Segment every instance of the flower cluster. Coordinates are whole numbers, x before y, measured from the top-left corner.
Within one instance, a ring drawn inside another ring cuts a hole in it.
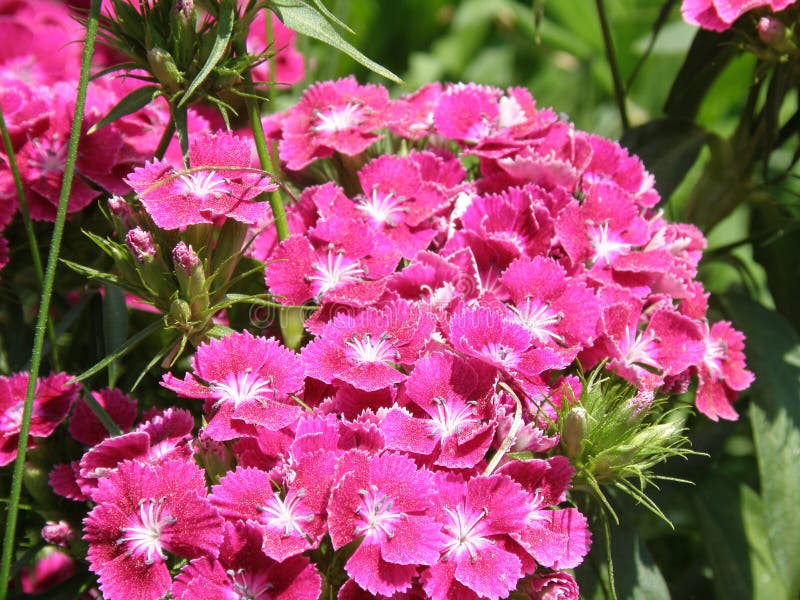
[[[50,491],[85,507],[47,522],[41,535],[55,550],[23,577],[26,593],[65,579],[79,565],[64,553],[86,559],[102,597],[188,600],[214,598],[430,598],[434,600],[580,597],[571,569],[581,564],[592,543],[589,523],[572,496],[577,464],[586,469],[587,410],[604,403],[621,417],[635,451],[606,448],[605,470],[640,474],[659,460],[658,447],[675,448],[680,426],[658,424],[661,407],[693,388],[697,410],[712,420],[738,418],[732,403],[754,378],[744,365],[743,335],[727,322],[708,322],[707,294],[695,278],[705,239],[695,226],[670,223],[662,215],[653,178],[638,160],[615,142],[582,131],[551,109],[539,107],[527,89],[436,83],[395,99],[380,85],[360,85],[353,77],[313,84],[292,108],[265,121],[287,195],[288,238],[278,239],[264,194],[281,192],[256,162],[253,142],[245,132],[211,131],[208,121],[193,113],[187,157],[175,148],[155,157],[170,112],[155,103],[94,131],[89,128],[132,89],[130,81],[101,81],[90,99],[69,211],[79,211],[105,192],[117,239],[92,238],[114,261],[113,281],[162,313],[165,330],[181,330],[180,340],[162,332],[162,372],[156,392],[138,402],[119,389],[84,389],[62,372],[37,380],[29,446]],[[73,95],[70,68],[52,70],[45,59],[15,56],[0,63],[0,98],[31,214],[36,219],[52,219],[61,182]],[[233,275],[244,251],[256,264],[257,300],[274,310],[273,322],[253,322],[249,330],[214,327],[240,294],[228,292],[254,271]],[[27,373],[0,378],[0,466],[16,458]],[[303,73],[288,31],[274,21],[275,41],[286,52],[273,78],[291,84]],[[10,222],[18,202],[7,159],[0,170],[0,231]],[[277,338],[298,312],[307,316],[297,349]],[[55,466],[46,441],[64,421],[70,440]],[[589,373],[628,395],[606,400]],[[264,14],[250,39],[253,53],[263,50]],[[0,267],[9,252],[0,235]],[[38,0],[56,15],[66,10]],[[268,80],[265,62],[255,79]],[[175,361],[189,347],[191,359]]]

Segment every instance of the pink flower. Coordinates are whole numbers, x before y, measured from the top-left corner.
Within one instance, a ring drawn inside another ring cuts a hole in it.
[[[341,457],[338,469],[342,476],[333,490],[328,508],[330,534],[334,549],[338,549],[361,537],[360,544],[345,565],[346,572],[362,588],[374,594],[388,595],[409,590],[420,566],[436,563],[443,540],[439,524],[426,514],[433,505],[435,490],[431,473],[417,468],[412,460],[400,454],[387,453],[370,457],[363,451],[353,451]]]
[[[514,543],[508,535],[524,525],[531,497],[520,486],[505,475],[477,476],[464,483],[455,476],[441,473],[436,476],[437,499],[433,512],[442,526],[444,542],[439,549],[441,559],[423,572],[422,580],[425,591],[432,600],[489,598],[495,600],[508,596],[524,574],[522,559],[513,551]]]
[[[76,440],[88,446],[94,446],[110,435],[106,429],[84,400],[79,400],[76,404],[75,409],[70,419],[69,426],[70,435]],[[104,390],[92,392],[92,397],[109,415],[123,432],[131,428],[136,417],[136,402],[118,389],[104,389]]]
[[[580,596],[578,586],[574,579],[569,573],[563,572],[556,572],[535,576],[530,582],[529,587],[532,600],[578,600]]]
[[[50,436],[56,428],[66,417],[80,390],[79,383],[69,383],[70,376],[64,373],[55,373],[37,380],[29,432],[28,449],[35,448],[35,438],[45,438]],[[29,377],[28,373],[18,373],[7,377],[0,375],[0,466],[5,466],[16,459],[25,398]]]
[[[403,381],[406,377],[397,367],[413,363],[433,330],[433,320],[430,314],[421,312],[417,305],[401,301],[396,301],[381,309],[366,309],[353,317],[345,314],[338,315],[324,326],[320,335],[303,348],[302,355],[306,375],[330,384],[338,379],[366,391],[374,391]]]
[[[176,600],[230,600],[234,598],[268,598],[276,600],[309,600],[318,598],[321,591],[321,576],[306,556],[296,556],[279,562],[265,556],[261,550],[260,532],[251,524],[241,523],[223,523],[224,538],[217,561],[203,556],[194,560],[184,567],[175,579],[172,592]]]
[[[189,154],[191,169],[182,171],[175,170],[166,161],[156,160],[134,170],[126,180],[139,196],[145,208],[158,226],[164,229],[175,229],[198,223],[215,223],[224,218],[230,218],[243,223],[254,224],[265,217],[269,208],[268,203],[255,201],[260,193],[273,191],[278,188],[265,174],[251,167],[253,155],[251,142],[225,131],[193,137],[190,143]]]
[[[121,464],[117,470],[101,481],[93,497],[96,505],[84,521],[84,538],[89,544],[88,559],[91,571],[97,574],[104,597],[111,599],[157,600],[168,592],[171,584],[166,551],[185,558],[216,557],[223,539],[220,519],[206,497],[206,490],[203,472],[192,461],[172,460],[153,467],[129,460]]]
[[[753,374],[745,368],[744,345],[744,335],[733,328],[728,321],[714,323],[710,328],[705,324],[704,355],[698,366],[698,378],[699,382],[696,399],[696,405],[699,411],[715,421],[719,419],[736,420],[738,415],[731,406],[739,392],[749,387],[754,379]]]
[[[683,0],[681,10],[684,20],[689,23],[709,30],[722,31],[729,29],[734,22],[745,13],[760,7],[768,7],[773,11],[779,11],[795,3],[797,0]]]
[[[300,407],[288,396],[302,388],[302,369],[299,356],[281,345],[277,340],[254,336],[246,331],[231,334],[218,340],[213,339],[200,345],[192,361],[192,370],[181,380],[169,373],[164,375],[162,385],[184,397],[205,400],[205,411],[211,415],[205,432],[212,440],[223,441],[246,435],[254,435],[256,426],[276,430],[295,422],[301,413]]]
[[[331,157],[336,152],[349,156],[359,155],[381,137],[374,132],[386,126],[384,115],[389,103],[388,91],[379,85],[359,85],[353,76],[335,81],[327,81],[314,84],[304,93],[297,105],[289,111],[283,123],[283,135],[279,147],[280,156],[290,170],[301,170],[317,159]]]
[[[253,80],[261,82],[270,81],[270,63],[274,60],[276,72],[273,77],[276,84],[282,87],[290,86],[301,81],[305,74],[304,60],[302,55],[295,47],[296,34],[282,23],[275,14],[268,10],[258,10],[257,15],[250,25],[247,42],[248,53],[256,55],[266,50],[269,56],[275,56],[271,60],[266,60],[252,70]],[[266,18],[271,18],[273,37],[269,48],[266,44]]]
[[[32,570],[26,568],[22,569],[21,576],[22,589],[24,593],[37,596],[45,593],[58,584],[72,577],[75,571],[75,560],[61,551],[56,550],[37,560]]]

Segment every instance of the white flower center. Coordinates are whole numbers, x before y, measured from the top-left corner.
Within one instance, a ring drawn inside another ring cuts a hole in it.
[[[157,500],[152,498],[139,500],[139,515],[134,517],[134,525],[120,528],[123,535],[115,542],[119,544],[127,544],[127,552],[131,555],[144,558],[146,564],[152,564],[158,559],[164,561],[166,557],[162,549],[161,540],[164,531],[176,522],[175,518],[167,514],[163,514],[163,498]]]
[[[449,403],[443,398],[434,398],[433,401],[436,407],[437,414],[433,417],[434,426],[443,438],[453,434],[457,435],[461,434],[465,426],[479,420],[475,417],[474,402],[456,403]]]
[[[367,489],[363,489],[358,492],[363,498],[356,512],[359,521],[355,529],[355,535],[375,535],[382,532],[388,539],[394,538],[394,524],[403,517],[404,513],[393,512],[393,500],[383,493],[373,484]]]
[[[450,523],[443,525],[443,532],[451,539],[445,544],[442,560],[447,562],[453,555],[458,559],[466,553],[470,556],[470,560],[475,563],[478,557],[478,550],[492,543],[481,535],[486,527],[481,522],[488,514],[488,508],[483,508],[478,514],[466,515],[464,505],[459,505],[455,510],[445,507],[445,511],[450,518]]]
[[[404,198],[397,196],[391,192],[384,194],[373,188],[371,195],[363,197],[357,204],[357,208],[375,221],[393,226],[395,225],[394,215],[405,212],[402,206]]]
[[[518,306],[511,306],[510,308],[517,316],[519,322],[540,342],[545,342],[551,339],[563,344],[565,341],[562,336],[552,331],[552,327],[561,321],[564,316],[562,313],[555,311],[551,308],[549,303],[539,301],[528,297],[522,305]]]
[[[43,172],[45,175],[53,173],[63,173],[67,159],[68,147],[67,143],[59,144],[57,135],[54,135],[52,140],[44,140],[44,144],[40,138],[34,139],[31,143],[35,151],[35,157],[28,161],[29,166],[36,168]]]
[[[619,235],[609,231],[608,221],[589,227],[587,233],[590,244],[594,251],[594,255],[591,261],[593,265],[599,261],[603,261],[606,265],[610,264],[616,256],[627,254],[632,245],[623,241]]]
[[[265,505],[257,507],[261,513],[258,520],[273,529],[283,529],[282,537],[298,536],[312,542],[311,537],[303,530],[303,525],[312,521],[314,517],[311,513],[300,514],[300,501],[307,494],[301,489],[287,501],[282,500],[277,493],[267,500]]]
[[[270,394],[275,394],[271,379],[248,370],[240,372],[231,373],[221,382],[213,382],[210,387],[214,397],[218,400],[218,404],[224,401],[231,401],[236,408],[243,401],[255,399]]]
[[[243,569],[238,569],[237,571],[229,570],[226,572],[231,579],[238,600],[258,600],[261,598],[270,598],[266,593],[274,587],[264,572],[250,572]]]
[[[646,332],[636,332],[636,330],[631,330],[630,326],[626,326],[626,337],[625,342],[628,349],[625,358],[625,362],[626,366],[643,365],[651,367],[660,371],[661,367],[656,358],[658,346],[658,340],[651,330],[646,336]]]
[[[710,374],[714,378],[722,378],[722,362],[725,360],[727,349],[726,345],[723,340],[709,338],[706,342],[703,360]]]
[[[223,192],[227,191],[227,182],[213,170],[184,174],[179,177],[185,195],[194,195],[198,197],[204,198],[210,195],[220,196]]]
[[[309,282],[313,282],[312,290],[317,298],[345,282],[356,281],[367,272],[360,267],[358,261],[351,260],[345,257],[342,251],[328,250],[326,262],[313,263],[312,267],[317,273],[306,277]]]
[[[383,363],[397,360],[398,354],[394,343],[388,334],[384,334],[375,338],[369,333],[365,333],[359,337],[353,334],[350,339],[343,342],[348,349],[347,354],[350,360],[357,363]]]
[[[358,125],[362,121],[361,114],[362,110],[360,105],[355,103],[348,103],[343,106],[336,106],[324,112],[316,112],[317,124],[311,129],[318,133],[333,133],[345,130]]]

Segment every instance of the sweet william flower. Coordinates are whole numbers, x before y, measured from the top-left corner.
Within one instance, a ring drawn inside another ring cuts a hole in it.
[[[166,161],[157,159],[133,171],[126,180],[138,195],[144,207],[158,226],[164,229],[178,229],[190,224],[216,223],[226,217],[243,223],[254,224],[265,218],[269,208],[268,203],[254,200],[260,193],[274,191],[278,187],[265,174],[251,167],[253,156],[251,141],[226,131],[195,136],[189,143],[190,170],[176,170]]]
[[[444,541],[439,524],[426,513],[432,508],[435,491],[432,474],[428,471],[419,469],[411,459],[401,454],[389,453],[372,456],[357,450],[343,455],[337,467],[342,476],[332,492],[328,508],[330,534],[334,549],[338,549],[361,537],[359,546],[345,564],[345,571],[362,588],[374,594],[390,595],[408,590],[411,586],[420,565],[430,565],[437,561],[439,554],[438,549]]]
[[[246,331],[234,333],[218,340],[211,340],[200,345],[192,359],[191,370],[182,380],[169,373],[164,375],[162,385],[183,397],[205,400],[205,412],[210,415],[205,432],[212,440],[223,441],[246,435],[254,435],[257,427],[277,430],[294,422],[301,414],[300,407],[289,398],[289,394],[299,391],[303,383],[300,357],[271,338],[256,337]]]
[[[100,482],[93,496],[96,505],[84,521],[84,539],[89,543],[88,558],[90,570],[97,574],[103,595],[110,600],[155,600],[165,595],[171,588],[171,577],[166,563],[167,551],[188,559],[204,557],[215,558],[223,540],[221,519],[208,501],[203,473],[194,463],[186,460],[172,460],[153,466],[126,460],[118,469]]]
[[[37,380],[29,432],[28,449],[35,447],[35,439],[49,437],[60,423],[65,419],[80,390],[79,383],[69,383],[70,376],[64,373],[55,373]],[[25,398],[29,377],[28,373],[17,373],[10,376],[0,376],[0,466],[5,466],[16,459]]]
[[[779,11],[795,3],[797,0],[683,0],[681,7],[681,12],[685,21],[702,28],[717,31],[724,31],[730,28],[734,22],[745,13],[758,8],[767,7],[773,11]]]

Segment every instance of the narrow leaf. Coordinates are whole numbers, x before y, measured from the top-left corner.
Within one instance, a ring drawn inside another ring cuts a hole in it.
[[[88,134],[91,134],[105,126],[123,117],[136,112],[151,102],[159,92],[159,88],[154,85],[139,87],[127,95],[115,106],[110,110],[108,114],[95,124],[88,130]]]
[[[315,7],[329,22],[351,34],[355,34],[355,32],[345,23],[336,17],[325,5],[321,0],[312,0]]]
[[[279,0],[272,3],[270,7],[287,27],[299,33],[323,42],[339,50],[374,72],[396,83],[401,83],[401,79],[390,71],[367,57],[345,40],[341,36],[318,10],[299,0]]]
[[[193,94],[211,73],[218,62],[222,59],[229,44],[233,30],[234,16],[234,4],[227,2],[222,2],[220,8],[220,14],[217,28],[216,29],[216,38],[209,54],[208,58],[203,66],[186,90],[178,105],[180,107],[190,100]]]
[[[127,306],[123,290],[118,286],[106,283],[104,287],[105,292],[102,302],[102,312],[104,347],[106,353],[112,352],[121,346],[127,338],[128,322]],[[118,365],[115,361],[109,365],[109,387],[115,387],[118,372]]]

